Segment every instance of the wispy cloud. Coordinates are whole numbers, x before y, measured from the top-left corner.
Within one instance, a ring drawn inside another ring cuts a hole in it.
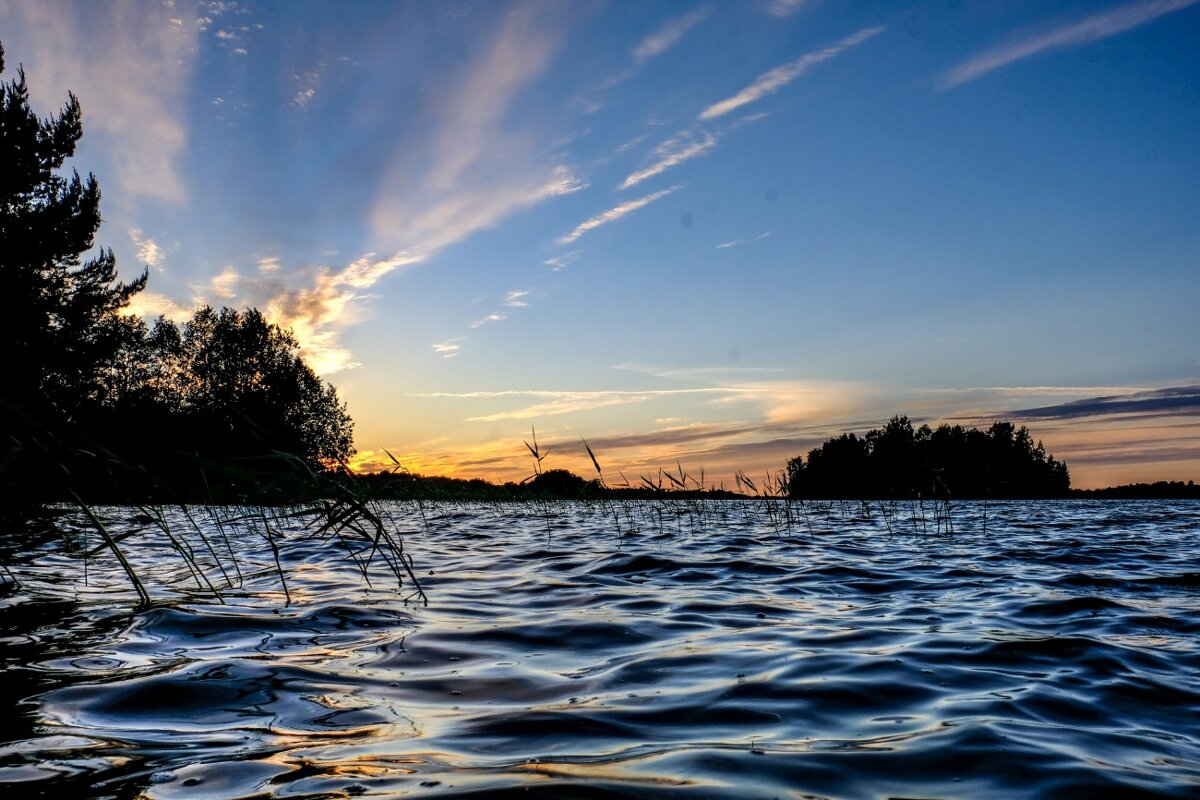
[[[748,114],[736,120],[729,125],[729,129],[738,129],[755,123],[770,116],[770,112],[759,112],[752,114]]]
[[[208,289],[218,300],[225,301],[232,300],[237,294],[237,288],[241,278],[236,268],[230,265],[225,267],[221,272],[210,280]]]
[[[756,415],[769,425],[790,424],[800,421],[811,421],[820,417],[837,418],[850,411],[859,409],[877,394],[875,389],[862,383],[796,380],[776,377],[782,370],[775,368],[724,366],[667,367],[632,362],[613,364],[613,368],[650,375],[661,379],[703,384],[716,395],[707,401],[711,405],[731,406],[745,404],[756,409]]]
[[[698,117],[702,120],[715,119],[780,90],[802,75],[813,66],[829,60],[846,50],[857,46],[882,33],[886,28],[878,26],[865,28],[831,46],[807,54],[795,60],[774,68],[761,75],[752,83],[733,96],[713,104],[704,109]]]
[[[552,271],[561,271],[578,259],[583,251],[575,250],[547,259],[543,263],[544,265],[550,267]]]
[[[143,293],[136,297],[130,311],[147,317],[163,313],[176,319],[188,316],[195,307],[203,304],[222,305],[246,305],[260,307],[269,320],[294,333],[300,343],[300,353],[317,374],[326,375],[358,366],[351,352],[339,343],[340,331],[362,319],[362,314],[353,310],[354,303],[365,296],[363,291],[382,275],[420,260],[402,255],[384,258],[369,254],[341,268],[318,267],[302,269],[285,276],[278,258],[273,256],[260,258],[255,261],[256,270],[244,272],[229,264],[205,283],[192,286],[194,294],[186,305],[162,296]]]
[[[323,375],[355,367],[357,363],[348,349],[340,344],[340,334],[343,329],[358,322],[362,316],[355,304],[365,296],[364,291],[384,276],[404,267],[420,263],[425,257],[401,252],[384,258],[370,252],[340,269],[321,268],[309,272],[311,284],[303,287],[287,287],[274,274],[278,272],[277,263],[268,262],[263,272],[267,279],[249,283],[241,296],[262,305],[271,320],[294,331],[302,346],[302,353],[314,370]]]
[[[580,224],[570,233],[562,237],[557,241],[561,244],[569,244],[576,241],[587,232],[606,224],[613,222],[666,196],[678,190],[682,186],[676,186],[656,192],[641,198],[628,201],[591,218]]]
[[[469,327],[475,329],[492,322],[502,321],[507,318],[505,315],[494,312],[472,322]]]
[[[644,406],[632,413],[645,419],[645,429],[587,432],[587,438],[613,480],[619,469],[629,475],[654,474],[659,466],[674,466],[678,458],[691,472],[705,466],[709,479],[730,481],[736,468],[779,470],[788,458],[800,454],[847,425],[845,415],[860,406],[865,394],[860,386],[809,383],[794,381],[754,381],[722,385],[681,388],[590,391],[509,390],[419,395],[440,402],[453,399],[477,402],[488,410],[468,419],[488,423],[511,423],[513,441],[500,438],[464,448],[457,453],[422,453],[418,461],[442,465],[462,474],[484,475],[501,479],[523,476],[529,458],[519,444],[519,425],[537,422],[540,439],[554,455],[554,465],[590,474],[592,465],[576,436],[587,416],[543,426],[546,418],[586,413],[617,406]],[[746,415],[720,421],[687,422],[733,406],[713,404],[726,399],[745,404],[738,409]],[[767,413],[791,406],[793,414]],[[663,370],[630,364],[639,370]]]
[[[485,391],[457,393],[436,392],[417,395],[423,397],[466,399],[485,399],[492,400],[519,397],[533,398],[537,401],[520,407],[477,416],[468,417],[466,421],[493,422],[507,420],[524,420],[593,410],[610,406],[644,402],[655,398],[694,395],[724,395],[734,390],[718,387],[680,389],[579,391],[521,390]]]
[[[273,320],[294,330],[315,370],[323,374],[356,366],[353,356],[340,342],[340,333],[368,315],[362,304],[373,286],[398,270],[428,261],[449,247],[521,211],[553,198],[584,188],[568,164],[546,162],[536,121],[509,114],[514,104],[544,73],[564,42],[567,16],[558,9],[536,4],[521,4],[502,14],[499,25],[475,51],[479,54],[458,73],[439,74],[429,85],[432,113],[425,136],[405,139],[379,173],[379,187],[368,214],[374,250],[342,267],[307,268],[242,285],[239,299],[252,299],[264,306]],[[436,351],[449,358],[461,353],[461,337],[434,346]],[[320,76],[302,75],[304,85]],[[494,315],[477,321],[477,326],[493,320]]]
[[[943,90],[962,85],[1015,62],[1049,50],[1080,46],[1105,39],[1146,24],[1158,18],[1194,5],[1198,0],[1145,0],[1131,3],[1089,16],[1073,23],[1022,38],[984,51],[944,73],[938,87]]]
[[[632,54],[634,63],[639,65],[661,54],[676,44],[696,25],[708,16],[712,10],[708,7],[703,7],[672,19],[644,38],[634,47]]]
[[[672,424],[668,419],[668,426],[658,430],[635,433],[607,435],[592,438],[589,443],[595,451],[603,454],[632,449],[660,448],[665,446],[677,449],[697,443],[703,443],[709,447],[715,441],[742,436],[752,431],[751,427],[744,425],[721,425],[710,423]],[[568,442],[550,440],[547,446],[555,446],[559,449]]]
[[[567,399],[590,398],[600,396],[628,396],[643,397],[691,394],[718,394],[727,393],[730,389],[705,387],[703,388],[631,390],[601,390],[591,391],[520,389],[498,390],[482,390],[463,392],[428,392],[409,395],[415,397],[465,399],[490,399],[516,397],[525,397],[559,399]]]
[[[462,349],[461,343],[467,337],[455,337],[433,345],[432,349],[443,356],[443,358],[452,358],[459,355]]]
[[[846,413],[856,413],[865,409],[876,393],[872,387],[858,383],[791,380],[755,380],[732,382],[727,385],[728,395],[713,401],[718,404],[754,404],[765,426],[784,426],[845,417]]]
[[[185,198],[185,184],[178,164],[188,139],[185,104],[195,57],[199,28],[193,17],[164,3],[150,4],[126,1],[100,4],[5,3],[5,42],[10,60],[24,62],[37,89],[37,97],[56,106],[65,100],[68,91],[74,91],[80,99],[89,141],[98,142],[111,161],[113,180],[130,196],[177,202]]]
[[[1193,477],[1200,455],[1200,408],[1200,387],[1190,385],[1148,390],[1113,386],[1108,394],[1096,394],[1097,387],[1041,386],[919,390],[899,399],[894,391],[861,384],[767,378],[752,373],[773,371],[747,367],[668,367],[631,363],[617,367],[661,378],[711,383],[700,387],[620,391],[510,391],[437,394],[432,397],[476,400],[488,410],[471,418],[478,421],[517,423],[622,405],[632,407],[626,418],[643,418],[643,425],[625,423],[622,431],[589,430],[584,432],[610,477],[619,469],[629,476],[654,475],[660,465],[673,468],[678,459],[692,473],[704,467],[709,480],[731,482],[734,470],[745,469],[758,478],[764,469],[780,470],[788,458],[804,453],[826,439],[846,431],[862,432],[882,425],[895,412],[907,413],[914,422],[958,421],[985,426],[995,419],[1024,419],[1017,415],[1037,411],[1035,437],[1045,440],[1048,449],[1071,464],[1074,482],[1085,487],[1137,479]],[[519,426],[502,438],[439,457],[442,464],[457,464],[461,473],[509,478],[529,468],[519,443]],[[603,418],[582,416],[559,423],[559,431],[538,421],[539,439],[555,453],[554,465],[589,473],[592,465],[577,439],[580,426]],[[978,395],[991,402],[1021,396],[1081,397],[1081,402],[1016,412],[983,412],[969,418],[963,405],[976,403]]]
[[[1074,386],[1034,385],[1032,386],[997,386],[975,387],[935,388],[925,390],[925,394],[943,394],[947,395],[970,394],[992,395],[1001,397],[1072,396],[1076,397],[1106,395],[1129,395],[1154,390],[1148,387],[1136,386]]]
[[[737,239],[725,242],[717,245],[715,249],[728,249],[742,245],[756,242],[771,236],[771,232],[765,232],[749,239]]]
[[[832,58],[843,51],[866,41],[882,31],[882,26],[864,29],[823,50],[813,52],[765,73],[736,95],[706,107],[697,117],[702,123],[715,120],[779,90],[801,75],[812,66]],[[725,125],[723,130],[710,130],[708,125],[698,124],[681,131],[657,146],[651,155],[648,164],[630,173],[619,186],[619,190],[628,189],[693,159],[705,155],[718,145],[724,132],[735,130],[765,118],[769,114],[762,112],[743,116]],[[624,144],[619,152],[629,146]]]
[[[513,390],[457,392],[436,392],[413,395],[419,397],[476,400],[496,402],[524,398],[534,401],[484,414],[468,417],[467,421],[523,420],[574,413],[612,406],[668,399],[676,404],[688,398],[702,402],[702,408],[712,409],[743,406],[771,430],[803,423],[811,423],[826,417],[837,418],[862,407],[874,394],[870,388],[860,384],[787,380],[752,380],[746,373],[764,370],[724,371],[709,368],[705,370],[659,370],[650,374],[709,385],[668,388],[582,391],[532,390]],[[644,370],[636,365],[627,365],[630,369]]]
[[[311,68],[294,71],[292,77],[297,87],[291,102],[293,107],[303,110],[307,109],[315,98],[326,67],[325,62],[319,62]]]
[[[643,133],[627,141],[618,147],[613,152],[615,156],[626,152],[634,148],[646,139],[649,134]]]
[[[589,475],[593,467],[577,436],[582,432],[600,460],[607,478],[616,481],[620,471],[636,483],[641,475],[655,476],[659,467],[674,469],[677,461],[697,477],[702,468],[708,481],[732,486],[734,471],[745,470],[758,479],[765,471],[778,472],[791,457],[805,453],[828,438],[850,430],[860,433],[882,426],[893,413],[907,413],[915,423],[963,420],[963,404],[976,401],[971,393],[982,392],[992,400],[1019,395],[1067,396],[1097,387],[1042,386],[939,390],[939,397],[921,389],[901,400],[894,391],[860,384],[759,378],[752,367],[665,367],[632,363],[618,367],[657,377],[714,382],[702,387],[617,391],[491,391],[418,395],[442,405],[449,399],[478,402],[481,412],[471,419],[498,424],[499,437],[455,448],[443,442],[423,443],[411,457],[423,472],[514,479],[528,474],[528,455],[519,441],[530,420],[537,422],[539,442],[553,453],[553,465]],[[1034,436],[1045,441],[1048,449],[1071,464],[1073,483],[1085,487],[1137,480],[1194,478],[1200,457],[1200,387],[1190,385],[1143,391],[1114,387],[1113,397],[1083,398],[1103,404],[1099,414],[1079,403],[1038,419]],[[605,417],[586,413],[612,406],[629,406],[625,421],[620,430],[587,429]],[[986,425],[996,419],[1021,418],[992,411],[967,424]],[[1150,402],[1134,410],[1112,405],[1133,399]],[[429,450],[430,445],[445,446],[446,450]]]
[[[573,101],[585,114],[593,114],[606,106],[601,97],[632,78],[644,64],[661,55],[682,40],[687,33],[710,14],[711,7],[705,6],[669,20],[639,41],[631,50],[631,64],[614,73],[593,89],[582,95],[576,97]]]
[[[1022,409],[1009,412],[1012,416],[1035,419],[1062,419],[1134,414],[1144,416],[1182,415],[1187,416],[1200,415],[1200,385],[1166,388],[1130,394],[1099,396],[1053,405]]]
[[[509,11],[475,62],[456,84],[439,90],[438,115],[428,146],[414,150],[410,141],[397,151],[382,176],[381,190],[371,215],[376,236],[400,249],[429,254],[494,224],[520,210],[583,187],[567,165],[543,163],[534,130],[514,129],[506,124],[512,104],[545,70],[562,45],[564,22],[552,9],[536,4],[523,4]]]
[[[524,307],[529,304],[523,299],[531,293],[527,290],[512,290],[507,293],[505,298],[504,305],[510,307]]]
[[[479,185],[473,192],[464,187],[443,194],[442,199],[424,208],[420,207],[416,198],[387,198],[377,205],[372,217],[379,236],[389,241],[409,244],[400,254],[419,260],[424,260],[476,232],[493,226],[512,214],[550,198],[572,193],[584,187],[566,166],[559,166],[547,176],[511,176],[495,185]]]
[[[1046,434],[1055,455],[1069,464],[1073,485],[1082,489],[1133,482],[1151,482],[1159,480],[1186,480],[1200,478],[1200,425],[1193,416],[1186,420],[1161,416],[1137,417],[1116,416],[1100,418],[1081,418],[1038,421],[1036,435]]]
[[[413,265],[423,261],[429,256],[401,251],[387,257],[380,258],[374,253],[368,253],[353,262],[333,277],[338,285],[356,288],[366,288],[373,285],[384,276],[400,268]]]
[[[797,11],[806,4],[807,0],[772,0],[767,10],[770,15],[778,17],[784,17],[789,16]]]
[[[654,160],[650,165],[632,173],[621,183],[619,190],[628,189],[677,165],[706,153],[716,145],[718,140],[715,134],[705,131],[683,131],[675,137],[659,145],[654,152]]]
[[[133,228],[128,233],[135,246],[137,258],[148,267],[157,271],[162,271],[162,262],[165,254],[162,248],[152,239],[143,235],[142,229]]]
[[[527,290],[513,290],[506,293],[504,302],[504,306],[511,308],[522,308],[528,305],[524,298],[531,293]],[[468,325],[470,329],[475,330],[489,324],[507,319],[507,315],[496,310],[479,319],[475,320]],[[461,350],[459,346],[455,345],[454,349],[450,352],[454,355],[458,355]],[[465,337],[449,340],[451,343],[462,341]]]
[[[182,322],[188,319],[192,314],[193,308],[180,304],[166,295],[147,290],[145,290],[133,296],[129,305],[121,310],[121,314],[138,316],[150,322],[160,316],[177,322]]]
[[[591,397],[582,396],[569,399],[556,399],[530,405],[517,409],[467,418],[470,422],[494,422],[514,420],[536,420],[546,417],[564,414],[575,413],[631,403],[641,402],[647,398],[629,395],[598,394]]]
[[[709,366],[671,367],[635,362],[624,362],[611,365],[612,369],[635,372],[665,379],[684,380],[695,380],[716,383],[728,382],[731,376],[741,376],[780,373],[785,370],[775,367]]]

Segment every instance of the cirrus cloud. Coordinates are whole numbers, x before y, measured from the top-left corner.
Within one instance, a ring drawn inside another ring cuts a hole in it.
[[[702,7],[686,14],[670,19],[658,29],[641,40],[633,51],[633,59],[636,64],[641,64],[661,54],[676,44],[696,25],[710,14],[712,8]]]
[[[19,57],[28,67],[39,96],[64,100],[70,90],[80,99],[89,138],[94,136],[110,158],[113,177],[127,195],[180,203],[187,197],[179,162],[188,141],[185,106],[200,30],[195,13],[184,12],[189,3],[149,4],[120,0],[102,4],[82,4],[62,2],[5,2],[0,5],[10,57]]]
[[[939,88],[945,90],[973,81],[993,71],[1046,51],[1084,45],[1105,39],[1146,24],[1160,17],[1179,11],[1195,4],[1198,0],[1145,0],[1131,3],[1091,15],[1073,23],[1015,40],[987,50],[974,56],[943,74]]]
[[[590,218],[577,226],[569,233],[558,239],[559,244],[570,244],[576,241],[586,233],[596,228],[613,222],[666,196],[678,190],[682,186],[675,186],[637,199],[628,201]]]
[[[802,75],[812,67],[835,57],[848,49],[858,46],[883,32],[885,28],[881,26],[864,28],[830,46],[804,55],[797,59],[774,68],[761,75],[750,84],[734,95],[707,107],[699,115],[699,120],[711,120],[725,115],[741,107],[759,100],[780,90]]]

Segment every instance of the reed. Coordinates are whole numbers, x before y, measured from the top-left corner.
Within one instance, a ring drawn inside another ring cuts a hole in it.
[[[73,508],[100,538],[100,546],[82,549],[85,581],[90,561],[110,554],[134,593],[137,607],[149,607],[154,601],[148,587],[147,560],[130,558],[135,549],[147,543],[147,530],[161,535],[178,561],[181,577],[220,604],[244,582],[238,543],[249,537],[267,546],[287,604],[292,601],[281,549],[300,537],[328,541],[355,564],[367,584],[374,570],[384,569],[407,600],[428,602],[401,536],[381,517],[369,487],[346,470],[316,472],[297,458],[277,453],[274,469],[261,474],[261,500],[227,507],[213,492],[213,486],[247,485],[251,475],[236,465],[196,464],[207,503],[192,507],[186,498],[165,502],[140,502],[125,508],[116,519],[85,498],[71,471],[62,465],[59,492],[70,498],[70,506],[52,504],[15,511],[26,518],[43,516],[53,529],[55,516]],[[109,467],[137,477],[141,483],[140,496],[167,497],[178,489],[173,484],[159,485],[136,465],[123,464],[99,450]],[[154,563],[151,573],[157,578],[170,571],[170,565]],[[9,565],[4,565],[4,574],[17,578]],[[299,532],[285,529],[293,522],[301,526]],[[168,517],[186,521],[182,529]],[[24,556],[18,543],[15,557]],[[114,533],[114,520],[123,530]],[[206,519],[197,519],[198,510]]]
[[[531,425],[531,432],[532,444],[528,441],[523,442],[534,458],[534,474],[526,478],[522,483],[539,480],[543,475],[542,462],[548,456],[548,451],[542,451],[538,446],[535,427]],[[551,530],[550,521],[551,517],[549,505],[539,492],[535,497],[535,502],[541,510],[546,529],[547,539],[551,537]]]
[[[618,538],[623,536],[619,518],[616,508],[608,497],[608,487],[603,475],[603,471],[595,454],[586,440],[581,437],[581,441],[597,474],[598,485],[604,493],[601,497],[600,501],[607,515],[611,513]]]
[[[759,481],[740,470],[734,475],[736,494],[708,484],[703,466],[691,473],[678,458],[674,467],[642,475],[635,487],[618,468],[619,483],[609,482],[599,454],[585,438],[580,441],[596,476],[590,483],[563,470],[546,468],[549,452],[531,427],[530,439],[521,441],[532,460],[533,473],[519,483],[498,487],[478,481],[469,482],[475,494],[430,495],[425,489],[447,479],[425,479],[413,474],[388,450],[390,482],[373,475],[357,476],[345,468],[318,472],[300,459],[276,453],[277,464],[289,468],[268,470],[258,482],[248,466],[195,462],[203,505],[189,505],[190,497],[168,497],[178,487],[144,484],[157,501],[139,503],[134,507],[144,523],[163,537],[178,558],[177,576],[221,604],[245,584],[241,542],[258,541],[270,552],[270,571],[277,577],[285,604],[294,600],[285,565],[285,548],[303,538],[319,540],[348,560],[369,587],[382,572],[407,601],[429,603],[394,514],[381,500],[410,504],[426,534],[460,501],[483,502],[502,514],[529,513],[538,516],[549,538],[565,498],[584,501],[610,522],[619,538],[653,529],[661,536],[704,535],[711,525],[728,523],[735,501],[738,517],[753,519],[780,538],[806,529],[809,540],[815,540],[819,522],[872,520],[877,512],[890,538],[898,533],[893,521],[907,517],[910,529],[918,536],[954,534],[954,511],[947,493],[934,499],[918,495],[906,501],[816,500],[789,495],[788,473],[768,471]],[[85,559],[112,556],[143,607],[153,602],[145,577],[127,553],[140,544],[145,530],[131,527],[118,534],[92,503],[71,487],[69,471],[63,470],[73,505],[100,537],[101,545],[83,552]],[[231,487],[256,485],[259,497],[225,506]],[[111,459],[110,466],[149,481],[145,472]],[[15,584],[17,575],[1,563],[5,585]],[[988,509],[985,501],[983,516],[986,531]],[[555,494],[566,487],[575,494]]]

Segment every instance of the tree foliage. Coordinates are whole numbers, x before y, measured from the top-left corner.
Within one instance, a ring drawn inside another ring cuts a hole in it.
[[[64,478],[78,491],[104,483],[116,466],[133,467],[148,477],[196,476],[197,471],[179,464],[217,466],[253,460],[297,463],[316,469],[352,455],[352,423],[333,386],[323,383],[299,357],[296,338],[265,319],[259,311],[201,308],[182,328],[163,318],[152,324],[121,312],[148,281],[146,272],[131,282],[119,282],[112,250],[94,247],[100,222],[100,191],[94,176],[63,169],[83,133],[80,105],[73,93],[57,115],[41,120],[30,107],[24,71],[19,69],[15,80],[0,83],[0,336],[5,346],[4,377],[0,384],[0,486],[10,492]]]
[[[73,93],[59,115],[40,120],[29,106],[25,73],[19,69],[16,80],[0,84],[0,218],[0,340],[5,343],[6,357],[3,399],[20,409],[37,410],[40,416],[69,416],[82,401],[97,399],[101,374],[118,350],[123,326],[116,312],[146,285],[146,273],[130,283],[116,282],[116,263],[111,250],[102,249],[86,262],[82,256],[93,248],[95,234],[100,224],[100,193],[94,174],[84,180],[73,170],[69,178],[60,171],[82,134],[80,106]],[[3,68],[3,51],[0,47],[0,72]]]
[[[1017,428],[1010,422],[996,422],[986,431],[944,424],[933,430],[924,424],[915,430],[907,416],[895,416],[881,429],[871,430],[862,439],[851,432],[829,440],[809,452],[807,458],[798,456],[787,463],[789,496],[809,498],[1038,498],[1067,496],[1070,485],[1068,466],[1047,454],[1041,442],[1035,443],[1026,427]]]
[[[182,328],[161,317],[151,328],[141,324],[132,329],[125,344],[130,356],[120,360],[121,369],[111,371],[107,396],[118,417],[154,419],[146,429],[159,437],[167,430],[174,449],[210,459],[243,459],[278,453],[297,456],[313,465],[344,461],[352,452],[352,423],[332,386],[322,382],[298,355],[298,343],[292,334],[267,321],[258,310],[215,309],[206,306],[198,310]]]

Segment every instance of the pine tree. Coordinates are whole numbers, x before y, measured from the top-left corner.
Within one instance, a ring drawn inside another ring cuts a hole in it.
[[[147,273],[128,283],[119,282],[112,250],[92,248],[101,220],[97,179],[63,169],[82,134],[80,103],[72,93],[58,115],[42,120],[30,108],[24,70],[13,81],[0,83],[0,357],[0,505],[38,493],[53,495],[60,480],[70,491],[145,495],[163,488],[184,491],[206,486],[207,478],[246,473],[246,460],[261,462],[261,472],[292,467],[296,458],[311,468],[344,461],[352,452],[352,423],[332,386],[321,382],[297,354],[297,340],[255,311],[201,309],[183,331],[161,318],[152,328],[140,319],[119,313],[146,284]],[[253,488],[259,478],[252,474],[241,482]]]
[[[0,243],[0,342],[4,342],[5,376],[0,389],[0,401],[10,437],[33,418],[46,425],[74,419],[91,404],[97,403],[101,374],[117,350],[125,325],[117,313],[146,284],[146,273],[130,283],[118,283],[114,256],[110,249],[102,249],[85,261],[83,256],[91,250],[100,220],[100,193],[94,174],[82,179],[74,169],[69,177],[61,171],[82,134],[80,103],[72,93],[59,115],[40,120],[30,107],[24,70],[19,68],[16,80],[0,83]],[[0,73],[4,68],[3,49],[0,45]]]

